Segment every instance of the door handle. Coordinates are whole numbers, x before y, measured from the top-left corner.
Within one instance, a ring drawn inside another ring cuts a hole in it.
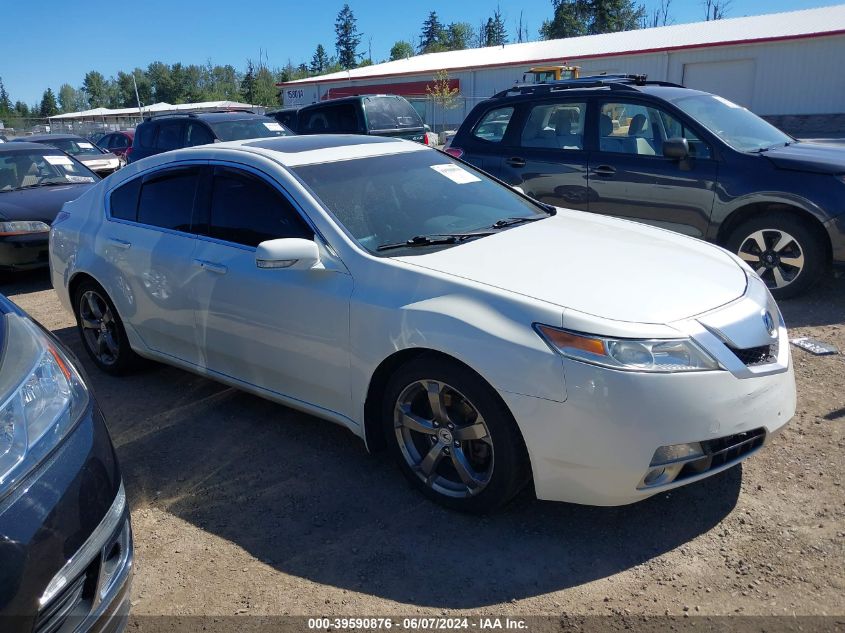
[[[225,274],[229,269],[224,265],[217,263],[197,259],[193,262],[202,269],[206,271],[218,274]]]
[[[520,168],[525,167],[526,163],[526,159],[519,157],[513,157],[506,159],[506,163],[514,167]]]
[[[116,247],[123,249],[127,249],[131,248],[131,243],[127,241],[111,237],[109,240],[110,244]]]
[[[601,165],[595,168],[594,173],[599,176],[610,177],[616,174],[616,170],[614,167],[607,165]]]

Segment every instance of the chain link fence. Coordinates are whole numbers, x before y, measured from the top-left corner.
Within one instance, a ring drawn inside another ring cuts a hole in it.
[[[0,128],[0,134],[9,140],[39,134],[74,134],[91,140],[95,140],[106,133],[134,127],[140,123],[142,119],[140,115],[128,116],[114,116],[110,115],[106,117],[93,117],[89,119],[74,120],[38,117],[13,117],[4,122],[5,127]]]

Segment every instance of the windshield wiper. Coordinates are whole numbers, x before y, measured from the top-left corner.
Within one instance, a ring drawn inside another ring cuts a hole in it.
[[[45,182],[28,185],[15,188],[16,191],[21,190],[43,187],[48,186],[60,186],[68,184],[72,184],[65,181],[59,182],[54,181],[50,182]]]
[[[523,223],[530,223],[547,217],[549,216],[532,216],[528,217],[511,217],[498,220],[492,225],[492,228],[499,229]]]
[[[483,237],[495,234],[491,231],[478,231],[477,232],[423,235],[417,235],[403,242],[393,243],[385,243],[378,246],[375,250],[382,251],[403,248],[410,248],[448,244],[457,244],[470,239]]]

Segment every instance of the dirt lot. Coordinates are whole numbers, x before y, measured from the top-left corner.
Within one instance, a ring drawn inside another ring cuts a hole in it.
[[[558,614],[845,614],[845,459],[845,356],[814,357],[800,350],[793,351],[799,390],[798,415],[766,451],[724,474],[632,506],[602,509],[534,501],[527,493],[498,515],[480,519],[447,512],[415,495],[383,456],[368,456],[361,442],[339,427],[172,368],[156,365],[133,377],[117,379],[102,375],[87,362],[69,315],[60,308],[44,272],[4,279],[0,289],[65,341],[83,360],[107,419],[123,468],[135,530],[137,562],[132,601],[134,614],[195,614],[402,615],[481,612],[503,615]],[[829,277],[807,297],[781,304],[792,335],[811,335],[845,348],[845,277]]]

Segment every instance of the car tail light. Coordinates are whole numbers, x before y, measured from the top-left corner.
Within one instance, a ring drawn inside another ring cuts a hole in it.
[[[460,158],[463,156],[464,152],[461,148],[450,147],[443,150],[448,154],[456,158]]]
[[[427,133],[423,135],[423,144],[426,145],[430,145],[429,141],[429,137]]]

